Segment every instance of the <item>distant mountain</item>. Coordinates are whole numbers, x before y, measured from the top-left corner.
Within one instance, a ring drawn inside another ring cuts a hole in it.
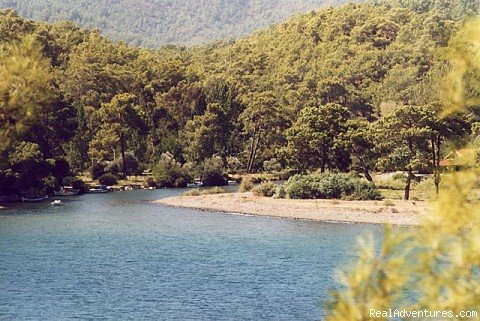
[[[293,14],[306,12],[327,6],[337,6],[349,0],[100,0],[96,1],[88,0],[0,0],[0,8],[11,8],[17,10],[21,16],[49,22],[64,20],[73,21],[86,28],[98,28],[107,36],[114,40],[122,40],[130,44],[148,47],[155,47],[165,44],[200,44],[217,40],[224,40],[246,35],[254,31],[284,20]]]

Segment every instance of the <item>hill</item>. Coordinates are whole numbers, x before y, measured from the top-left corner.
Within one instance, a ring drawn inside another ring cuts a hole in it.
[[[369,171],[419,170],[435,172],[444,144],[453,138],[471,135],[471,129],[479,128],[475,117],[464,115],[453,121],[439,117],[438,109],[445,104],[440,93],[451,66],[443,54],[461,27],[465,16],[478,11],[478,0],[452,0],[447,3],[432,1],[429,7],[418,6],[422,1],[410,0],[405,4],[401,0],[378,4],[373,3],[349,4],[296,16],[280,24],[235,41],[191,47],[164,46],[156,51],[113,42],[94,31],[82,29],[70,22],[50,24],[25,20],[12,11],[0,11],[0,133],[0,194],[19,193],[26,189],[49,190],[72,181],[63,179],[89,170],[94,179],[104,176],[105,183],[152,168],[156,186],[185,186],[190,179],[200,177],[209,184],[223,183],[223,172],[295,171],[355,171],[371,179]],[[475,72],[469,72],[462,83],[474,89]],[[468,41],[453,41],[459,52],[468,51]],[[476,94],[475,90],[466,90],[465,95]]]
[[[122,40],[130,44],[147,47],[157,47],[164,44],[198,44],[218,40],[235,38],[246,35],[254,31],[282,21],[294,14],[311,11],[329,5],[340,5],[348,0],[251,0],[184,0],[180,1],[170,0],[104,0],[100,1],[80,0],[0,0],[0,8],[10,8],[18,11],[20,15],[25,17],[48,22],[63,20],[72,21],[86,28],[98,28],[109,38],[115,40]]]

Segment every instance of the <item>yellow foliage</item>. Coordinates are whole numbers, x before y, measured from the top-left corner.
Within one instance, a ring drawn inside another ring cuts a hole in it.
[[[0,49],[0,152],[6,147],[14,136],[19,134],[34,121],[37,114],[37,108],[41,107],[43,103],[47,102],[51,97],[49,86],[51,79],[49,68],[49,64],[44,58],[40,47],[37,45],[33,36],[29,36],[24,38],[21,42],[12,44],[4,44]]]

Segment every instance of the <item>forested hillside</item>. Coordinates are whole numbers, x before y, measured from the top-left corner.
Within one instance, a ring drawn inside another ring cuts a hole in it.
[[[475,105],[466,113],[440,117],[440,110],[446,103],[441,93],[445,86],[445,78],[452,68],[445,49],[466,17],[479,9],[477,0],[455,0],[447,7],[432,6],[418,11],[414,3],[352,4],[295,17],[281,24],[229,44],[216,44],[188,49],[168,46],[156,51],[115,44],[93,31],[84,30],[71,23],[45,24],[24,20],[11,11],[0,12],[0,127],[2,139],[0,143],[0,195],[53,190],[63,184],[70,184],[79,173],[88,172],[96,179],[105,175],[113,179],[152,170],[155,186],[185,186],[188,181],[198,177],[208,185],[225,183],[223,174],[237,172],[282,171],[300,172],[327,171],[355,172],[369,179],[371,171],[407,170],[408,185],[416,169],[437,174],[440,158],[446,151],[445,144],[451,139],[479,135]],[[478,80],[478,74],[467,73],[466,83]]]
[[[254,31],[282,21],[296,13],[306,12],[330,5],[334,6],[347,2],[346,0],[231,0],[227,1],[217,0],[184,0],[180,1],[172,0],[123,0],[119,1],[113,0],[94,1],[86,0],[0,0],[0,8],[9,8],[17,10],[21,16],[49,22],[64,20],[72,21],[86,28],[98,28],[109,38],[115,40],[122,40],[130,44],[148,47],[157,47],[163,44],[198,44],[218,40],[235,38],[246,35]]]

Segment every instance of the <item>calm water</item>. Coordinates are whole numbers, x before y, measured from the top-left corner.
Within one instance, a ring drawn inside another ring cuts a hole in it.
[[[0,212],[0,320],[289,320],[322,320],[325,312],[323,306],[328,298],[328,292],[336,283],[334,277],[336,268],[344,265],[356,255],[354,245],[358,236],[371,233],[380,238],[382,228],[377,226],[333,224],[231,215],[167,208],[148,201],[180,193],[174,190],[137,191],[104,195],[87,195],[66,200],[64,206],[54,207],[49,204],[23,204],[11,210]]]

